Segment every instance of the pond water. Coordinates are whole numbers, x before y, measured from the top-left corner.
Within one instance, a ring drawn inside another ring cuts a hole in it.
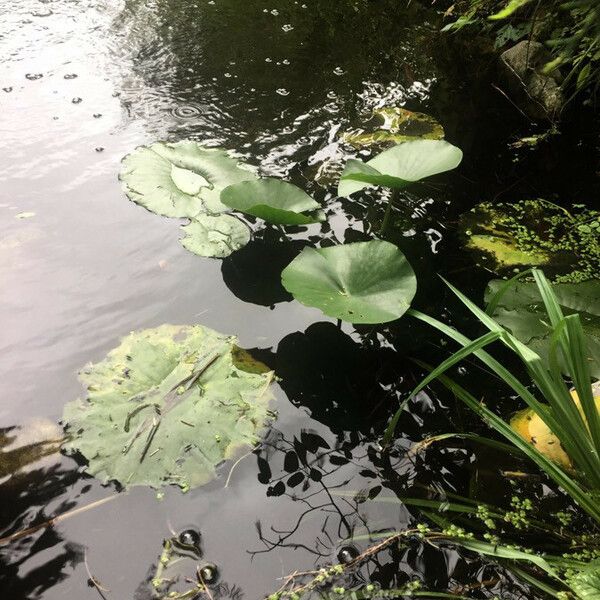
[[[285,249],[264,229],[247,249],[224,261],[198,258],[178,243],[180,222],[159,217],[126,200],[117,178],[121,158],[137,146],[157,140],[192,139],[231,150],[263,173],[292,180],[325,204],[330,224],[322,226],[327,243],[366,239],[385,208],[372,197],[353,202],[336,200],[326,177],[349,153],[340,143],[340,133],[365,122],[376,107],[399,106],[431,114],[445,126],[448,139],[464,149],[467,157],[461,172],[441,181],[396,214],[397,241],[423,282],[417,300],[423,308],[447,302],[434,272],[448,273],[458,284],[479,292],[488,277],[461,252],[452,227],[461,211],[475,202],[526,185],[515,171],[503,181],[489,164],[512,166],[510,152],[498,161],[490,141],[499,136],[500,123],[483,126],[490,116],[510,124],[519,120],[485,84],[478,89],[439,37],[439,16],[412,3],[345,1],[213,0],[4,0],[0,26],[1,191],[0,196],[0,427],[3,446],[35,443],[27,433],[34,424],[59,422],[64,403],[84,394],[76,374],[85,363],[98,361],[130,331],[171,323],[198,323],[239,337],[242,347],[254,349],[282,377],[277,392],[278,419],[259,452],[222,466],[218,480],[185,494],[170,488],[159,501],[154,490],[137,488],[60,523],[0,547],[0,586],[3,598],[98,599],[100,590],[87,584],[92,574],[112,598],[151,598],[149,584],[165,538],[190,526],[201,531],[203,560],[218,565],[221,583],[216,596],[255,599],[279,588],[282,576],[334,560],[345,538],[370,530],[406,526],[412,516],[400,502],[356,504],[351,494],[385,485],[382,495],[393,498],[395,488],[463,486],[466,453],[432,453],[426,462],[399,454],[390,464],[378,462],[375,442],[388,416],[419,375],[404,356],[419,345],[437,357],[440,340],[405,322],[392,328],[338,328],[319,312],[292,301],[278,283],[279,272],[305,242],[317,243],[318,225],[291,234]],[[115,489],[86,476],[75,459],[53,455],[41,459],[33,453],[0,465],[0,538],[115,493]],[[463,560],[457,575],[457,556],[421,551],[371,565],[371,577],[385,584],[416,573],[443,587],[450,578],[481,578],[481,564]],[[442,400],[422,394],[401,426],[399,449],[426,435],[455,428]],[[292,449],[308,453],[309,473],[298,487],[275,486],[293,473],[283,458]],[[561,189],[561,171],[537,164],[533,190]],[[589,187],[583,176],[574,194],[584,194]]]

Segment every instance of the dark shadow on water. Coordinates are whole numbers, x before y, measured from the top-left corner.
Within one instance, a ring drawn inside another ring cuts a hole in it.
[[[278,303],[292,301],[292,296],[283,287],[281,283],[281,271],[290,263],[306,244],[305,242],[284,240],[280,241],[253,240],[247,246],[233,254],[222,262],[222,274],[224,282],[234,295],[243,301],[264,306],[273,306]]]

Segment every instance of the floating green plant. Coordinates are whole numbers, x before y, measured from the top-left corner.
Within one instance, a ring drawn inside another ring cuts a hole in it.
[[[282,272],[282,284],[300,303],[318,308],[329,316],[353,323],[382,323],[397,319],[408,309],[416,291],[416,277],[410,264],[400,250],[393,244],[385,241],[373,240],[323,248],[305,248]]]
[[[63,420],[69,438],[65,445],[66,450],[80,452],[88,461],[87,472],[106,482],[113,480],[123,486],[146,485],[158,488],[171,483],[185,490],[202,485],[216,476],[216,468],[223,460],[233,457],[241,448],[254,445],[269,418],[270,386],[274,373],[244,368],[250,361],[239,361],[235,338],[198,325],[184,326],[163,325],[156,328],[131,333],[102,361],[83,370],[79,375],[88,392],[87,398],[68,403],[64,408]]]
[[[494,301],[489,311],[494,320],[507,329],[518,339],[537,353],[549,364],[552,346],[552,328],[548,322],[546,310],[538,286],[533,282],[514,282],[510,284],[502,280],[493,280],[488,285],[486,292],[486,302]],[[585,338],[585,355],[592,376],[600,379],[600,280],[591,280],[578,283],[564,283],[554,284],[552,288],[558,303],[565,315],[578,313]],[[566,372],[566,367],[560,353],[555,357]]]
[[[462,216],[460,228],[465,240],[465,246],[476,254],[479,263],[499,275],[530,266],[542,266],[555,282],[573,283],[600,278],[600,212],[586,208],[582,205],[574,205],[571,212],[546,200],[537,199],[521,201],[514,204],[493,204],[486,201]]]
[[[270,223],[284,225],[300,225],[314,223],[325,220],[325,214],[320,210],[320,205],[300,188],[290,183],[272,178],[266,178],[253,181],[247,181],[229,186],[221,192],[221,202],[230,208],[262,219]]]
[[[444,129],[437,121],[427,114],[410,111],[400,107],[383,107],[373,111],[372,121],[376,122],[377,128],[373,131],[358,130],[343,133],[342,140],[357,148],[379,144],[396,144],[421,139],[439,140],[444,138]]]
[[[186,249],[195,254],[206,257],[225,258],[248,243],[251,235],[249,228],[237,218],[230,215],[197,215],[188,225],[181,227],[186,236],[180,240]]]
[[[176,143],[157,142],[147,146],[142,146],[123,158],[120,176],[126,195],[134,202],[159,215],[177,218],[192,218],[200,214],[215,214],[230,210],[219,201],[220,193],[228,185],[254,179],[256,175],[241,165],[239,161],[223,150],[203,147],[195,141],[184,140]]]

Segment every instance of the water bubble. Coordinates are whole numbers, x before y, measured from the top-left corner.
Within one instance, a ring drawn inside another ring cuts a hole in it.
[[[269,12],[274,16],[278,16],[279,15],[279,11],[277,9],[273,9]]]
[[[202,582],[209,585],[217,582],[219,578],[219,572],[217,566],[211,563],[208,563],[200,568],[198,571],[198,575]]]
[[[282,62],[282,64],[287,65],[291,64],[289,63],[291,62],[287,59],[284,59]]]
[[[333,71],[334,74],[338,76],[340,76],[344,74],[344,70],[340,67],[338,65]]]
[[[359,554],[358,550],[353,546],[343,546],[339,551],[337,556],[340,563],[343,564],[347,564],[353,561]]]
[[[76,78],[79,76],[75,73],[64,74],[64,79],[69,80],[71,80]]]
[[[467,370],[466,368],[461,366],[462,367],[458,367],[457,371],[459,375],[464,376],[467,374]]]
[[[226,72],[225,74],[224,72],[224,77],[229,78],[231,78],[232,75],[228,72]]]
[[[187,529],[179,533],[178,540],[182,545],[186,546],[190,546],[194,547],[198,549],[200,548],[201,535],[197,530],[193,529]]]
[[[25,76],[25,78],[32,81],[37,80],[43,77],[43,74],[41,73],[27,73]]]
[[[201,110],[197,107],[193,105],[184,105],[175,107],[171,112],[174,116],[179,118],[186,119],[195,118],[201,114]]]
[[[288,32],[293,30],[295,28],[290,24],[285,24],[282,26],[282,30],[285,32]]]
[[[283,88],[278,88],[276,91],[277,94],[282,96],[286,96],[290,93],[287,89]]]
[[[74,104],[78,104],[82,102],[83,101],[82,98],[78,97],[74,97],[71,102]]]
[[[265,57],[265,62],[269,63],[272,62],[272,59],[268,57],[266,59]]]
[[[12,92],[13,88],[11,87],[5,87],[3,88],[2,88],[4,92],[8,93]]]

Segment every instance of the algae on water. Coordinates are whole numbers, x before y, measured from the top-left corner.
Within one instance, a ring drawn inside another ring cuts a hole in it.
[[[511,204],[483,202],[462,216],[460,228],[464,239],[465,247],[472,251],[481,265],[498,274],[505,274],[532,266],[543,267],[545,273],[555,282],[574,283],[600,278],[600,212],[576,204],[570,211],[544,199],[526,200]]]

